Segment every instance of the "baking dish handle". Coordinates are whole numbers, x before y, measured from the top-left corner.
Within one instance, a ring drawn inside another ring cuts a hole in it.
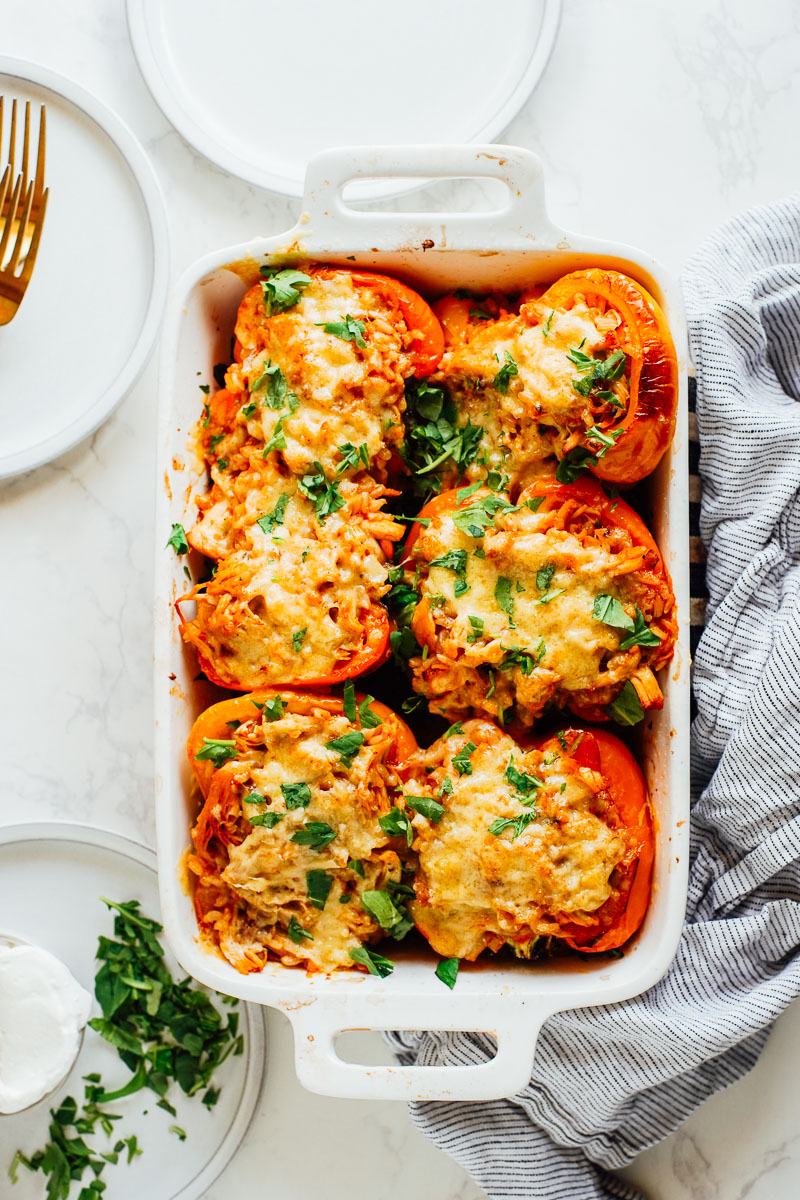
[[[364,1009],[314,1004],[284,1010],[292,1023],[295,1041],[295,1064],[299,1083],[314,1093],[342,1098],[409,1101],[456,1100],[472,1101],[505,1098],[522,1090],[530,1080],[538,1034],[545,1020],[555,1011],[552,1007],[538,1008],[529,1000],[512,1001],[508,996],[502,1000],[503,1018],[492,1022],[487,1029],[478,1014],[483,1002],[477,1000],[469,1005],[472,1013],[465,1019],[443,1016],[441,1021],[430,1021],[431,1029],[468,1032],[478,1027],[495,1036],[498,1053],[488,1062],[461,1066],[377,1066],[346,1062],[338,1055],[334,1039],[344,1030],[408,1029],[413,999],[379,1004],[379,1010],[365,1020]]]
[[[565,235],[550,222],[546,208],[541,160],[533,152],[508,145],[429,145],[340,147],[317,154],[307,166],[304,195],[305,233],[300,235],[314,252],[369,247],[374,250],[423,249],[543,249],[558,248]],[[343,189],[348,182],[383,178],[428,181],[435,179],[482,178],[498,180],[507,186],[505,205],[485,212],[430,212],[412,213],[354,209],[344,200]]]

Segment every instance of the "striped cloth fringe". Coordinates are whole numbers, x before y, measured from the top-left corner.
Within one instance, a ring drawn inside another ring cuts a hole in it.
[[[547,1023],[540,1036],[531,1083],[513,1099],[482,1104],[434,1103],[412,1105],[413,1122],[466,1168],[494,1200],[640,1200],[612,1171],[664,1137],[711,1094],[737,1080],[755,1064],[774,1020],[800,992],[800,404],[800,197],[752,211],[726,225],[690,260],[683,278],[692,349],[698,377],[696,407],[702,499],[699,513],[701,542],[707,549],[707,607],[694,665],[695,715],[692,744],[694,808],[687,922],[675,962],[665,978],[645,995],[621,1004],[558,1014]],[[403,1063],[429,1064],[473,1063],[491,1057],[491,1042],[481,1034],[390,1034],[390,1042]],[[692,624],[699,630],[705,603],[701,543],[694,541]],[[696,520],[699,489],[695,478],[691,499]]]

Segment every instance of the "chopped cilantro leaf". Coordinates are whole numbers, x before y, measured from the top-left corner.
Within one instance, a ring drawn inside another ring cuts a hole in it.
[[[633,726],[643,719],[644,713],[640,699],[633,684],[628,680],[615,700],[604,708],[606,715],[619,724],[625,726]]]
[[[296,844],[307,846],[314,851],[321,851],[337,837],[336,831],[327,823],[313,821],[304,823],[304,828],[295,832],[290,840]]]
[[[511,378],[518,376],[519,372],[517,364],[511,354],[506,350],[504,353],[504,363],[494,377],[492,381],[492,386],[502,394],[507,394]]]
[[[466,569],[468,555],[466,550],[462,549],[449,550],[443,555],[431,561],[429,565],[432,567],[437,566],[451,570],[458,574],[463,575]]]
[[[356,724],[357,711],[355,700],[355,688],[351,679],[345,683],[343,695],[343,710],[345,715],[351,723]]]
[[[257,523],[263,532],[268,535],[274,531],[275,527],[282,524],[289,499],[288,493],[281,493],[272,512],[257,519]]]
[[[326,743],[326,748],[330,749],[340,755],[344,768],[349,769],[365,740],[364,734],[359,731],[352,731]]]
[[[596,620],[613,627],[634,631],[634,621],[625,611],[619,600],[609,594],[601,594],[596,596],[593,605],[593,616]]]
[[[437,965],[435,972],[436,977],[448,987],[452,990],[456,982],[459,966],[459,959],[455,957],[441,959]]]
[[[619,645],[619,650],[624,651],[636,645],[649,646],[655,646],[660,644],[660,638],[652,630],[645,620],[643,615],[636,605],[635,610],[635,620],[632,633],[621,641]]]
[[[479,538],[483,537],[488,526],[492,524],[498,513],[503,514],[516,511],[516,506],[496,495],[489,495],[473,501],[469,506],[454,511],[452,519],[457,528],[471,537]]]
[[[314,503],[317,519],[321,523],[330,515],[343,507],[345,503],[336,483],[328,479],[321,464],[316,460],[313,465],[316,469],[316,473],[303,475],[298,482],[299,490]]]
[[[342,340],[354,342],[357,347],[364,349],[367,345],[363,335],[366,327],[364,322],[357,320],[348,314],[336,322],[321,323],[324,331]]]
[[[554,316],[554,310],[551,310],[549,314],[542,327],[543,337],[549,336],[551,328],[552,321]]]
[[[267,698],[264,703],[263,708],[264,716],[271,722],[280,719],[283,715],[286,706],[281,696],[275,695]]]
[[[370,462],[369,450],[365,442],[357,446],[349,441],[338,447],[342,460],[337,470],[337,475],[343,474],[345,470],[359,468],[359,464],[369,470]]]
[[[301,298],[301,291],[312,283],[311,277],[297,270],[276,268],[261,266],[260,271],[265,278],[262,283],[263,299],[267,317],[296,305]]]
[[[349,949],[349,954],[352,960],[358,964],[366,967],[369,973],[380,978],[384,978],[393,972],[394,964],[391,960],[363,946]]]
[[[182,555],[188,552],[189,547],[184,528],[181,523],[173,523],[171,535],[167,541],[166,546],[171,546],[177,555]]]
[[[473,742],[469,741],[466,746],[453,757],[452,763],[460,776],[470,776],[474,773],[470,759],[477,747]]]
[[[287,810],[291,810],[301,808],[306,808],[309,804],[311,800],[311,789],[307,782],[294,782],[296,783],[281,784],[280,788]]]
[[[196,761],[210,761],[217,770],[226,762],[236,757],[235,740],[219,739],[211,739],[204,737],[202,747],[195,756]]]
[[[388,836],[404,837],[410,847],[413,840],[413,829],[407,814],[396,806],[393,806],[389,813],[378,818],[378,823],[383,832]]]
[[[362,909],[375,921],[377,925],[396,940],[403,939],[413,926],[413,921],[406,907],[402,904],[397,904],[386,888],[378,890],[365,890],[360,896]]]
[[[326,903],[333,884],[333,877],[324,870],[315,869],[306,871],[306,880],[308,896],[312,905],[320,910],[324,909]]]
[[[314,940],[312,934],[301,925],[295,916],[292,916],[287,926],[286,933],[293,943],[300,945],[306,940]]]
[[[539,591],[543,592],[547,592],[556,569],[555,564],[547,564],[538,570],[536,576],[536,586]]]
[[[484,620],[469,614],[468,619],[471,628],[470,632],[467,636],[467,643],[475,643],[483,635],[484,627]]]
[[[508,617],[510,628],[515,628],[514,617],[514,611],[515,603],[512,591],[512,581],[508,578],[502,576],[498,578],[495,588],[494,595],[498,606]]]
[[[292,635],[292,640],[294,652],[298,653],[307,634],[307,626],[302,629],[295,631]]]
[[[427,818],[434,824],[438,824],[446,811],[445,807],[440,803],[432,798],[423,796],[405,795],[404,798],[407,807]]]
[[[528,811],[513,819],[505,818],[497,818],[488,826],[488,832],[494,836],[498,836],[508,828],[512,828],[514,831],[511,840],[515,840],[530,823],[537,819],[537,813],[533,811]]]
[[[447,739],[455,735],[463,733],[463,726],[461,721],[451,724],[442,736]]]
[[[251,815],[248,819],[251,826],[262,827],[272,829],[284,818],[285,814],[272,811],[267,811]]]

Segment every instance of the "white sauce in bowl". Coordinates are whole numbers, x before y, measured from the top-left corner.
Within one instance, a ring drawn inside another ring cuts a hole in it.
[[[7,1114],[18,1112],[37,1102],[53,1090],[69,1071],[79,1049],[81,1032],[88,1018],[93,998],[73,977],[65,965],[47,951],[30,945],[0,945],[0,1113]]]

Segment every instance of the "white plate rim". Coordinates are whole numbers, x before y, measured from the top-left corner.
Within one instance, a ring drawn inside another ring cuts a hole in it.
[[[304,173],[297,177],[259,167],[227,149],[224,143],[205,130],[179,101],[161,69],[151,41],[147,15],[147,7],[162,0],[126,0],[128,29],[135,56],[147,86],[159,108],[184,140],[200,154],[226,172],[254,186],[288,197],[302,198],[304,186]],[[525,70],[516,85],[490,119],[471,133],[468,144],[493,142],[515,117],[538,83],[548,63],[556,38],[561,16],[562,0],[543,0],[542,21],[538,38]],[[422,185],[395,181],[362,185],[361,198],[390,198],[415,189]]]
[[[170,268],[170,248],[168,218],[160,183],[140,143],[125,122],[102,101],[71,79],[52,69],[25,59],[0,55],[0,74],[38,85],[55,93],[80,110],[103,131],[115,145],[126,162],[140,191],[148,221],[153,250],[152,279],[145,319],[116,376],[107,389],[78,417],[68,425],[21,450],[0,457],[0,480],[32,470],[68,451],[96,430],[110,415],[135,383],[151,352],[158,333],[167,298]]]
[[[262,1007],[244,1002],[243,1007],[246,1019],[249,1048],[244,1085],[236,1112],[224,1138],[200,1171],[177,1192],[168,1200],[201,1200],[207,1190],[220,1176],[239,1148],[255,1116],[266,1075],[267,1030]],[[154,849],[108,828],[69,821],[33,821],[0,826],[0,849],[6,845],[47,840],[73,842],[120,854],[148,869],[155,875],[158,888],[157,857]]]

